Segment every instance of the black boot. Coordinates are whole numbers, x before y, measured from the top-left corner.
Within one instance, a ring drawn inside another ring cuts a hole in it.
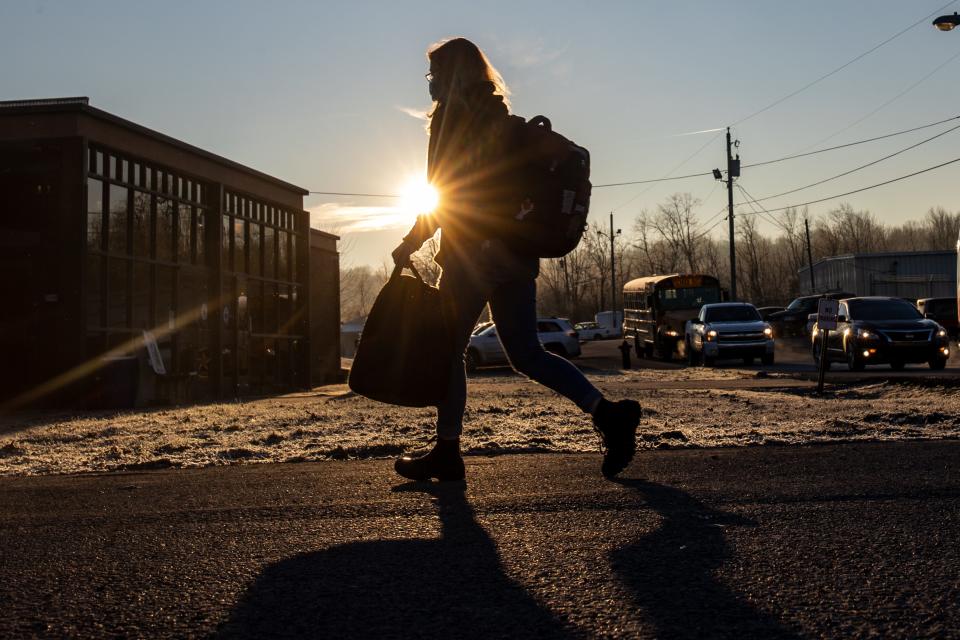
[[[419,457],[404,456],[395,461],[395,470],[401,476],[412,480],[423,481],[435,478],[440,481],[459,481],[465,479],[465,470],[464,463],[459,450],[459,439],[453,440],[438,439],[434,447],[429,453]]]
[[[639,403],[633,400],[622,400],[614,403],[602,398],[593,415],[594,425],[601,437],[604,456],[601,469],[605,477],[612,478],[625,469],[633,457],[636,449],[636,432],[642,412]]]

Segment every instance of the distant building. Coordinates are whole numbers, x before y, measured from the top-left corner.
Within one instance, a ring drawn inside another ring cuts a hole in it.
[[[86,399],[105,405],[243,397],[307,387],[325,376],[333,358],[313,359],[325,340],[338,349],[339,341],[336,285],[325,285],[319,293],[329,304],[315,300],[310,278],[337,281],[336,236],[324,236],[323,265],[312,265],[309,217],[302,207],[306,190],[92,107],[85,98],[0,102],[0,354],[0,404],[72,404]],[[328,333],[316,329],[330,324]]]
[[[811,287],[810,271],[808,266],[799,270],[798,275],[802,293],[806,294],[830,291],[845,291],[861,296],[888,296],[915,299],[927,297],[956,296],[957,253],[953,251],[923,251],[841,255],[826,258],[813,265],[815,292]]]

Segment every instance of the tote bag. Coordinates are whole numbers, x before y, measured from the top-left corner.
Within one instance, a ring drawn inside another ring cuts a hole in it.
[[[376,298],[363,329],[348,380],[349,387],[356,393],[381,402],[403,406],[416,407],[435,406],[443,400],[446,394],[451,362],[448,334],[445,330],[438,287],[428,285],[411,265],[412,277],[402,273],[403,268],[397,267]]]

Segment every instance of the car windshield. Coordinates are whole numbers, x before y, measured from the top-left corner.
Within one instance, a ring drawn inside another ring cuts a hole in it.
[[[658,306],[662,309],[697,309],[703,305],[720,301],[720,290],[715,287],[690,287],[692,288],[668,289],[662,289],[658,291]]]
[[[751,306],[741,305],[735,306],[724,306],[706,309],[705,318],[707,322],[739,322],[756,321],[761,319],[755,308]]]
[[[922,318],[918,310],[912,305],[904,301],[890,300],[850,300],[848,304],[851,319],[872,321],[889,320],[912,320]]]
[[[792,311],[809,310],[816,308],[818,299],[816,298],[797,298],[792,301],[786,309]]]

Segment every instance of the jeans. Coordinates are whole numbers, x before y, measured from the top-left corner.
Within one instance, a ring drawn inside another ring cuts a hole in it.
[[[585,377],[578,368],[565,359],[545,351],[537,338],[536,287],[533,276],[498,276],[462,266],[451,267],[445,266],[439,285],[447,326],[451,328],[453,353],[446,399],[438,408],[437,433],[440,438],[449,439],[457,438],[461,435],[466,398],[466,380],[464,355],[477,319],[488,301],[501,344],[515,370],[573,401],[583,412],[589,412],[602,395]]]

